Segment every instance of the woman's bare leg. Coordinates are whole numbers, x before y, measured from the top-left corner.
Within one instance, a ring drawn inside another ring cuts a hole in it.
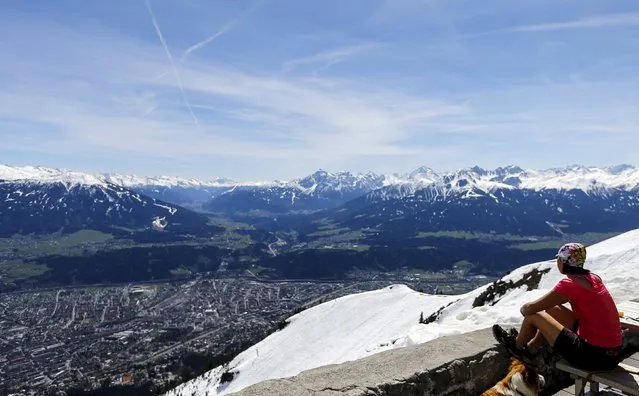
[[[521,329],[516,339],[517,346],[524,347],[536,336],[538,330],[540,332],[547,342],[551,345],[553,345],[558,335],[565,326],[552,316],[546,312],[539,312],[532,315],[525,316]]]
[[[549,309],[545,311],[547,313],[568,329],[572,329],[577,319],[576,318],[571,310],[561,305],[559,305]],[[528,344],[528,347],[531,352],[536,353],[541,347],[547,343],[546,339],[540,331],[537,331],[535,336],[533,338]]]

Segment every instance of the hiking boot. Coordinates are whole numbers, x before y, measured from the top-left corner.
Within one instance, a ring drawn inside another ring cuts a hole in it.
[[[492,327],[493,335],[498,342],[505,347],[509,354],[520,361],[525,365],[530,367],[537,368],[539,364],[537,361],[536,356],[529,351],[527,347],[519,347],[516,342],[516,337],[518,333],[516,330],[512,329],[508,332],[498,325],[496,324]]]
[[[516,338],[518,334],[517,330],[513,328],[508,331],[504,330],[500,325],[496,324],[492,326],[492,332],[494,337],[497,341],[499,343],[505,346],[516,343]]]

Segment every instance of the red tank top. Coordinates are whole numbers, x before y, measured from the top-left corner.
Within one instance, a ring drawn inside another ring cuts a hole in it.
[[[599,276],[591,273],[582,275],[572,275],[563,279],[552,289],[568,298],[573,312],[579,321],[578,335],[591,344],[599,347],[612,348],[620,346],[622,342],[621,326],[617,308],[613,299]],[[578,276],[588,281],[593,287],[588,288],[577,280]]]

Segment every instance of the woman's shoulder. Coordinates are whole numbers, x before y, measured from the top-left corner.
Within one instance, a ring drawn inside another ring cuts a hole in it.
[[[592,272],[589,272],[587,275],[588,278],[593,285],[596,284],[604,285],[602,284],[604,283],[600,276]]]
[[[600,276],[595,273],[591,271],[588,272],[583,274],[580,274],[572,275],[569,277],[573,277],[576,279],[586,279],[590,281],[602,282],[602,280]]]
[[[559,280],[556,284],[554,290],[562,290],[574,288],[583,285],[589,288],[594,287],[600,284],[603,285],[601,278],[597,275],[593,273],[586,274],[580,274],[568,275]]]
[[[571,284],[575,282],[576,280],[574,275],[567,275],[563,277],[556,283],[559,284]]]
[[[554,291],[559,291],[563,290],[567,288],[571,288],[572,286],[576,284],[576,280],[572,277],[571,276],[567,276],[562,278],[555,284]]]
[[[566,285],[582,285],[589,289],[598,288],[604,286],[603,280],[597,274],[590,272],[583,274],[578,274],[570,275],[566,277]]]

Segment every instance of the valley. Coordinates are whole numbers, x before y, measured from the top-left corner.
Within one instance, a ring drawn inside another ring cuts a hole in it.
[[[525,263],[551,257],[557,245],[573,239],[595,244],[618,233],[565,234],[559,237],[518,235],[459,231],[421,232],[413,234],[390,233],[372,229],[353,230],[323,223],[309,233],[288,229],[271,231],[261,230],[250,224],[215,217],[211,221],[220,231],[209,237],[185,236],[155,232],[128,233],[124,235],[111,234],[95,230],[83,230],[68,234],[21,235],[0,239],[0,291],[131,282],[147,282],[192,279],[199,275],[214,276],[249,276],[259,280],[311,279],[324,280],[346,280],[358,278],[362,272],[396,274],[416,270],[426,273],[465,276],[481,275],[498,276]]]

